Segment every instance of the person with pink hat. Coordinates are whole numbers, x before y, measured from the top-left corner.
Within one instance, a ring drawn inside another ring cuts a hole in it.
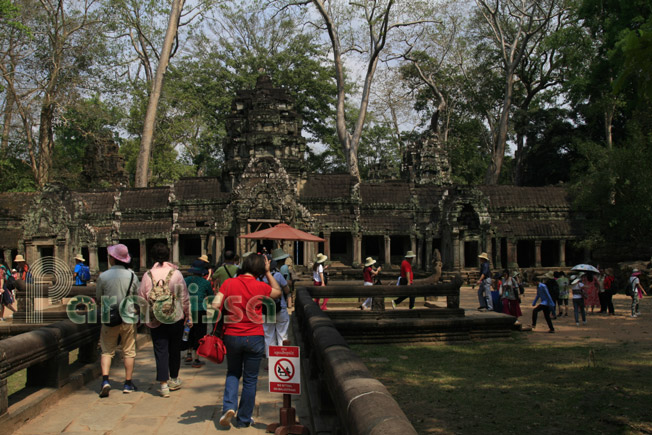
[[[96,287],[97,300],[102,302],[102,326],[100,336],[102,380],[100,394],[100,398],[108,397],[111,387],[109,375],[112,360],[120,338],[121,339],[125,371],[125,379],[123,387],[123,393],[130,393],[137,390],[132,381],[136,352],[136,332],[137,322],[124,316],[126,312],[123,303],[128,297],[137,295],[139,280],[133,271],[129,270],[131,259],[127,247],[123,244],[116,244],[107,248],[110,269],[100,274],[97,280]],[[113,315],[116,325],[111,320],[111,310],[119,312],[119,318]]]
[[[629,281],[629,285],[630,295],[632,299],[631,312],[631,317],[636,317],[640,316],[639,303],[640,299],[642,299],[644,293],[647,297],[647,294],[641,284],[639,276],[642,274],[636,267],[632,272]]]

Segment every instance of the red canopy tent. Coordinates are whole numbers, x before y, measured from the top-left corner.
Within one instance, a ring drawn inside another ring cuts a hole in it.
[[[325,239],[319,237],[294,228],[286,224],[282,223],[276,225],[273,227],[239,236],[238,238],[264,240],[281,240],[294,241],[317,242],[325,242]]]

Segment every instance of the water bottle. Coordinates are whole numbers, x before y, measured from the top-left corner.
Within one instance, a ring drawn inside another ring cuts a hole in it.
[[[184,325],[184,329],[182,339],[185,343],[186,342],[189,340],[190,327],[187,322]]]

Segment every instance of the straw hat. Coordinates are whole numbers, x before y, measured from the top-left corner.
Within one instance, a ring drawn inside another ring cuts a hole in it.
[[[580,282],[580,278],[578,277],[571,277],[572,279],[571,278],[571,283],[569,284],[574,285]]]
[[[280,248],[278,248],[273,250],[271,254],[272,256],[272,260],[278,261],[281,260],[285,259],[289,257],[289,254],[288,254]]]
[[[554,279],[554,272],[550,271],[543,275],[544,278],[550,279]]]
[[[206,263],[208,263],[209,262],[208,257],[205,253],[204,255],[203,255],[199,257],[198,256],[198,260],[200,260]]]
[[[15,257],[14,262],[25,262],[25,261],[24,257],[20,254],[19,254]]]
[[[78,254],[75,256],[75,260],[78,260],[82,262],[86,261],[82,255],[83,254]]]
[[[631,275],[633,276],[637,276],[641,275],[641,272],[638,270],[640,269],[634,268]]]
[[[243,259],[255,253],[251,251],[249,251],[244,253],[243,253],[241,257]]]
[[[109,255],[115,259],[124,263],[129,263],[131,260],[128,250],[127,246],[123,244],[118,244],[107,247],[107,250]]]
[[[490,260],[487,253],[485,252],[484,252],[479,255],[478,254],[478,258],[487,260],[488,261]]]
[[[321,253],[319,253],[317,254],[316,263],[324,263],[328,258],[327,256]]]
[[[410,250],[406,253],[405,258],[415,258],[416,256],[414,252]]]
[[[367,267],[372,265],[376,263],[376,259],[375,261],[372,257],[367,257],[365,261],[365,262],[364,266]]]

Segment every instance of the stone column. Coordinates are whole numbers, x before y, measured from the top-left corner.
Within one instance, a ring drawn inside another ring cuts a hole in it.
[[[542,241],[540,240],[536,240],[535,243],[535,267],[541,267],[542,262],[541,261],[541,251]]]
[[[566,267],[566,240],[560,240],[559,243],[559,266],[562,267]]]
[[[362,234],[358,233],[353,235],[353,266],[356,267],[362,264],[362,255],[361,251],[362,245]]]
[[[177,266],[179,263],[179,234],[175,232],[175,233],[172,234],[172,248],[173,246],[172,253],[172,263],[176,264]]]
[[[145,270],[147,266],[147,246],[146,239],[139,239],[140,252],[139,253],[139,266],[141,270]]]
[[[507,266],[512,269],[518,267],[517,248],[517,242],[507,238]]]
[[[466,251],[465,240],[461,237],[458,244],[458,247],[459,253],[458,253],[460,268],[465,268],[467,267],[466,262]]]
[[[502,242],[502,238],[496,238],[496,254],[495,252],[496,258],[496,265],[495,265],[497,269],[503,269],[503,261],[501,253]]]
[[[429,272],[433,270],[433,262],[432,258],[433,244],[433,239],[432,235],[428,234],[426,240],[426,245],[425,250],[426,248],[426,259],[425,270]]]
[[[12,266],[13,260],[13,259],[11,256],[11,250],[9,249],[4,249],[3,252],[5,261],[8,266]]]
[[[88,247],[89,251],[89,256],[88,263],[90,270],[91,274],[95,274],[99,273],[99,272],[98,250],[97,246],[90,246]]]
[[[327,257],[331,258],[331,249],[330,245],[331,233],[330,231],[324,231],[323,234],[323,238],[325,239],[324,246],[324,255],[329,256]]]
[[[491,266],[495,268],[495,265],[493,259],[492,239],[488,234],[484,234],[486,235],[483,235],[483,242],[485,251],[490,259]],[[482,251],[482,249],[479,250]]]
[[[219,261],[223,253],[222,252],[224,248],[224,236],[223,234],[219,232],[215,234],[214,241],[214,261],[217,265]]]
[[[389,235],[385,235],[384,238],[385,249],[384,256],[384,266],[388,268],[391,266],[391,238]]]
[[[207,255],[207,235],[205,234],[200,235],[200,237],[201,242],[200,243],[200,249],[201,255]]]
[[[418,245],[416,255],[417,255],[416,262],[416,267],[419,269],[423,269],[424,267],[422,259],[424,247],[424,239],[425,238],[421,237],[418,240]]]
[[[460,242],[459,233],[453,233],[452,236],[452,240],[453,262],[453,269],[456,270],[460,270]]]
[[[415,235],[411,235],[410,238],[410,242],[411,242],[410,246],[410,250],[411,250],[416,253],[417,249],[417,242],[416,237]]]

